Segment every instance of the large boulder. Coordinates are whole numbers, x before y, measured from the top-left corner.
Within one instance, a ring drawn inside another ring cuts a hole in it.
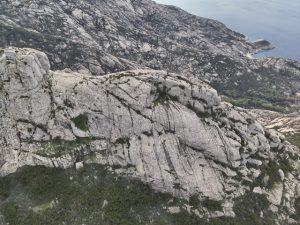
[[[43,165],[51,167],[70,167],[87,163],[108,164],[127,174],[138,178],[160,191],[170,193],[178,197],[187,198],[196,195],[203,199],[207,198],[216,201],[222,201],[227,205],[250,188],[252,183],[260,176],[270,161],[277,160],[279,153],[287,152],[290,158],[297,156],[295,151],[284,141],[284,137],[274,131],[269,131],[256,121],[253,115],[242,109],[220,101],[216,91],[207,84],[196,79],[189,79],[162,71],[148,70],[133,70],[97,77],[73,72],[69,70],[53,72],[49,70],[49,63],[46,55],[36,50],[11,48],[2,51],[0,61],[1,105],[0,112],[1,116],[0,149],[1,153],[0,175],[6,175],[25,165]],[[289,187],[299,187],[299,180],[289,172]],[[280,204],[281,200],[274,196],[276,205]],[[292,209],[291,200],[285,200]]]

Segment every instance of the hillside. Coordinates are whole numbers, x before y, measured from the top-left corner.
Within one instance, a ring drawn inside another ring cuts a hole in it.
[[[225,27],[222,23],[208,19],[194,16],[176,7],[159,5],[150,0],[124,0],[118,1],[108,0],[98,1],[94,0],[82,1],[77,0],[71,1],[56,0],[51,2],[39,0],[7,0],[1,2],[0,11],[0,46],[31,47],[45,52],[49,57],[53,69],[59,69],[70,68],[75,71],[88,72],[99,75],[131,69],[146,68],[170,71],[183,74],[188,77],[196,77],[208,82],[222,94],[227,96],[226,100],[241,106],[256,107],[280,111],[293,111],[299,109],[300,75],[300,63],[295,61],[279,59],[256,60],[248,57],[249,53],[253,53],[270,46],[268,42],[249,43],[242,34],[237,33]]]
[[[115,225],[277,225],[300,224],[300,151],[299,147],[300,73],[300,62],[278,58],[254,59],[252,55],[263,49],[271,48],[272,44],[265,40],[252,43],[243,35],[229,29],[223,24],[217,21],[192,15],[176,7],[156,4],[153,0],[53,0],[2,0],[0,6],[0,225],[90,225],[94,224]]]

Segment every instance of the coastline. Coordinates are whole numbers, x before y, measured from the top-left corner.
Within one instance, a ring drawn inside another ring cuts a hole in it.
[[[263,57],[257,57],[258,55],[263,53],[266,52],[273,50],[276,48],[272,43],[264,39],[258,39],[255,41],[251,42],[254,46],[256,48],[254,53],[252,53],[252,57],[258,59],[265,58]]]
[[[268,58],[263,56],[259,57],[259,55],[265,53],[263,52],[268,52],[274,50],[276,47],[270,42],[264,39],[258,39],[254,41],[248,41],[249,39],[247,38],[246,40],[252,45],[253,45],[254,49],[253,52],[247,52],[245,56],[250,59],[259,59]]]
[[[162,2],[165,4],[175,4],[185,10],[195,15],[216,20],[222,22],[231,30],[244,34],[249,37],[249,42],[261,37],[273,43],[277,47],[271,52],[256,52],[252,54],[259,54],[253,57],[262,58],[281,58],[300,62],[300,49],[299,40],[300,34],[299,29],[293,29],[299,24],[300,18],[298,11],[300,4],[300,2],[296,0],[291,0],[291,4],[282,4],[279,0],[275,0],[276,4],[272,4],[269,2],[261,2],[257,1],[250,5],[244,0],[238,1],[228,1],[222,2],[215,0],[210,1],[206,0],[190,0],[182,1],[160,0],[154,0],[157,2]],[[264,7],[260,7],[263,3]],[[265,9],[271,9],[266,11]]]

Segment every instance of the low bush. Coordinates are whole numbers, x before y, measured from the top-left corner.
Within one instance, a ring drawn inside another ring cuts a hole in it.
[[[24,167],[18,170],[16,173],[0,179],[1,188],[2,198],[0,202],[0,214],[4,216],[5,222],[11,225],[34,225],[45,224],[49,225],[70,224],[74,225],[91,224],[116,225],[226,225],[248,225],[259,224],[266,225],[273,224],[274,219],[267,209],[269,205],[268,201],[264,195],[255,195],[248,193],[236,200],[234,210],[237,216],[236,218],[219,218],[211,219],[201,218],[184,210],[186,203],[193,205],[193,210],[204,206],[213,211],[221,209],[220,202],[210,200],[200,201],[196,195],[191,197],[189,202],[175,198],[168,194],[158,193],[140,181],[130,178],[123,177],[107,169],[106,167],[97,165],[84,165],[86,166],[79,170],[69,169],[65,170],[56,168],[34,167]],[[182,210],[178,213],[174,214],[168,212],[168,206],[177,206]],[[262,211],[264,214],[264,218],[259,217]]]
[[[222,211],[222,203],[221,201],[211,200],[209,199],[207,199],[203,201],[202,204],[202,205],[210,211]]]
[[[299,148],[300,148],[300,133],[296,133],[298,134],[291,134],[286,136],[288,137],[286,137],[288,141]]]
[[[88,116],[86,114],[82,114],[78,116],[72,119],[72,120],[77,128],[78,128],[83,131],[87,131],[89,130],[88,121]]]

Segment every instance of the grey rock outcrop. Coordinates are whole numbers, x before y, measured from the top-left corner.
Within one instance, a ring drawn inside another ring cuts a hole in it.
[[[242,109],[221,101],[216,91],[205,83],[195,78],[188,79],[178,75],[161,71],[149,70],[132,70],[98,77],[72,72],[68,70],[52,72],[45,54],[35,50],[11,48],[1,51],[0,62],[0,106],[0,122],[1,126],[0,141],[0,172],[2,176],[13,172],[25,165],[43,165],[51,167],[70,167],[90,163],[108,164],[125,174],[139,178],[159,191],[171,193],[177,197],[186,198],[196,194],[202,199],[209,199],[223,202],[228,216],[234,214],[228,206],[238,197],[245,193],[263,172],[263,168],[271,161],[279,161],[284,158],[294,164],[292,170],[285,170],[285,176],[280,176],[280,190],[263,190],[275,207],[286,205],[293,214],[293,200],[299,196],[300,183],[297,174],[299,152],[285,142],[283,136],[274,131],[266,129],[256,121],[253,115]],[[285,218],[290,214],[279,214]],[[270,179],[266,174],[264,181]]]
[[[101,1],[89,0],[85,1],[73,0],[42,1],[38,0],[7,0],[1,1],[0,10],[0,47],[12,46],[38,49],[48,54],[53,70],[68,68],[78,72],[86,71],[96,75],[100,75],[132,69],[150,68],[169,71],[182,74],[188,77],[196,77],[207,81],[222,94],[237,99],[242,99],[249,106],[271,108],[275,106],[292,107],[295,102],[299,101],[300,85],[300,67],[299,62],[281,59],[270,59],[258,60],[246,56],[270,46],[267,41],[261,41],[254,43],[248,42],[245,36],[229,29],[223,24],[217,21],[195,16],[173,6],[160,5],[151,0],[109,0]]]

